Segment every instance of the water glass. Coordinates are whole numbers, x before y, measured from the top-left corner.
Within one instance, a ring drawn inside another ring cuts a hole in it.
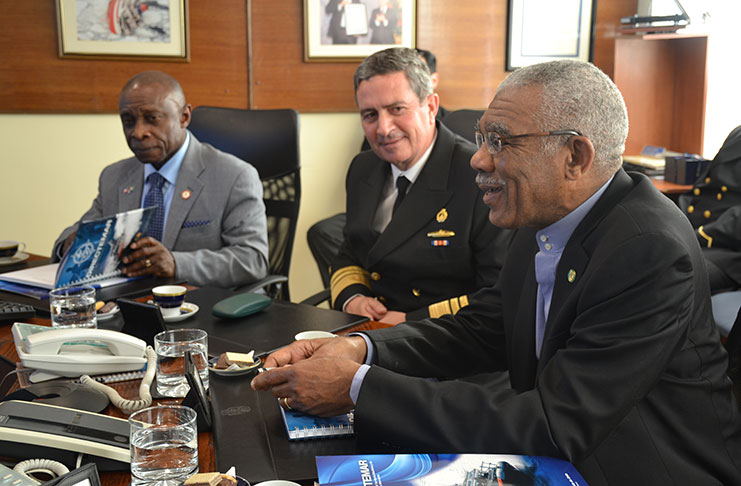
[[[50,309],[52,326],[55,328],[97,328],[97,321],[95,305],[96,299],[96,292],[94,287],[86,285],[54,289],[49,292]]]
[[[201,379],[206,391],[209,387],[207,333],[200,329],[175,329],[158,333],[154,338],[155,350],[157,357],[156,390],[161,395],[169,397],[184,397],[190,389],[185,376],[185,361],[184,357],[186,352],[192,352],[194,363],[198,369]]]
[[[171,405],[162,405],[144,409],[134,413],[128,419],[130,427],[130,451],[132,486],[179,486],[189,477],[198,472],[198,445],[196,420],[197,414],[191,407]]]

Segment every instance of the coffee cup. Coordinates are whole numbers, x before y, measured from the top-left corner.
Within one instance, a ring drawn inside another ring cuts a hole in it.
[[[15,241],[9,240],[0,241],[0,258],[9,258],[15,256],[18,252],[22,252],[25,248],[25,244]]]
[[[166,285],[153,288],[152,292],[155,304],[159,307],[164,318],[175,317],[180,315],[180,308],[184,301],[187,290],[186,287],[178,285]]]
[[[295,340],[303,340],[323,338],[331,338],[338,337],[334,334],[326,331],[318,330],[310,330],[306,331],[300,332],[295,335]]]

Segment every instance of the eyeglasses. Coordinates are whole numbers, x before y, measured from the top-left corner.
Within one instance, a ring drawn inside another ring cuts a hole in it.
[[[565,135],[574,136],[583,136],[580,132],[571,129],[561,130],[506,136],[502,136],[495,132],[486,132],[486,136],[477,129],[475,132],[475,136],[477,148],[480,148],[485,143],[490,154],[495,154],[501,152],[503,146],[509,144],[512,139],[531,137],[556,136],[561,136]]]

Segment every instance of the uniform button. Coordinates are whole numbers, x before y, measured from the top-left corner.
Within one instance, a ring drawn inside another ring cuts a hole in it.
[[[371,275],[370,274],[372,280],[376,281],[380,280],[381,277],[379,273],[375,272],[372,272]]]
[[[707,184],[711,182],[711,178],[710,177],[706,177],[705,179],[705,183]]]
[[[419,289],[412,289],[412,293],[415,297],[419,297],[421,293]]]
[[[721,194],[723,193],[718,193],[717,196],[716,196],[719,201],[722,200],[723,195]]]
[[[725,185],[721,187],[721,191],[723,192],[727,192],[728,189],[727,186],[726,187]]]
[[[687,210],[688,214],[692,214],[693,213],[695,208],[693,207],[695,206],[691,205],[689,206],[688,206]]]
[[[699,196],[701,191],[700,190],[699,188],[695,188],[693,191],[693,192],[695,196]]]
[[[711,216],[711,212],[708,210],[706,210],[703,214],[703,216],[707,219],[709,219]]]
[[[541,242],[546,242],[548,239],[549,238],[545,235],[541,235],[540,238]]]
[[[378,299],[380,302],[384,303],[386,302],[386,298],[383,296],[379,296]]]
[[[544,246],[546,250],[550,250],[552,249],[552,245],[550,243],[546,243]]]

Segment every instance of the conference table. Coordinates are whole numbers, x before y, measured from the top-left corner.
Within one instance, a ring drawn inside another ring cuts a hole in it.
[[[212,432],[200,432],[198,439],[199,461],[199,471],[204,472],[216,471],[217,459],[215,455],[214,436]],[[0,354],[14,362],[19,361],[11,331],[12,322],[0,323]],[[130,484],[130,475],[128,471],[107,472],[100,472],[101,486],[123,486]],[[135,398],[138,394],[139,380],[132,380],[111,384],[124,398]],[[389,327],[389,325],[377,322],[365,321],[343,329],[338,334]],[[38,315],[22,321],[33,324],[50,325],[50,319],[44,315]],[[121,411],[109,404],[102,413],[119,418],[128,418]],[[35,256],[29,259],[29,265],[48,262],[43,257]],[[170,399],[155,400],[154,404],[173,403],[179,403],[182,399]],[[293,304],[276,302],[273,306],[279,309],[283,306],[297,306]],[[136,299],[142,301],[148,300],[152,296],[146,295]],[[14,460],[7,459],[3,462],[9,463]],[[306,484],[313,484],[313,481],[306,481]],[[1,297],[8,299],[6,294]],[[192,289],[198,289],[195,287],[188,287]]]

